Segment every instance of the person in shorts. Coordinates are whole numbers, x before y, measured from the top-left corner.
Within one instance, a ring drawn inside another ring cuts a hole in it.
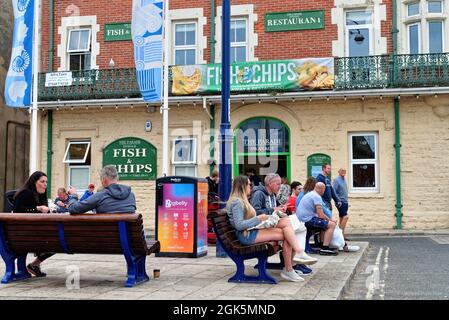
[[[321,196],[324,194],[326,186],[321,182],[317,182],[313,191],[309,192],[304,195],[297,208],[297,216],[300,221],[304,222],[307,229],[318,229],[324,231],[323,240],[323,244],[319,252],[322,255],[337,255],[338,251],[334,250],[329,247],[337,222],[323,213],[323,204]]]

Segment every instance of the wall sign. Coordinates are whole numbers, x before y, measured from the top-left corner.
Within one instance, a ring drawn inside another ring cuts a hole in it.
[[[129,22],[127,23],[117,23],[105,24],[104,27],[104,41],[115,41],[132,40],[131,31],[131,23]]]
[[[125,138],[119,139],[109,144],[103,151],[103,166],[108,165],[114,165],[117,169],[120,180],[155,180],[157,175],[157,150],[152,144],[142,139],[133,137],[127,137]]]
[[[318,174],[322,173],[322,165],[326,163],[331,164],[331,159],[328,155],[320,153],[310,155],[307,159],[307,176],[310,177],[312,176],[316,178]],[[331,178],[329,174],[329,179]]]
[[[265,13],[265,31],[268,32],[284,31],[299,30],[322,29],[324,28],[324,10],[313,10],[309,11],[284,12],[270,13]]]
[[[71,86],[73,82],[72,72],[68,71],[70,72],[56,72],[46,73],[45,76],[45,87],[64,86]]]

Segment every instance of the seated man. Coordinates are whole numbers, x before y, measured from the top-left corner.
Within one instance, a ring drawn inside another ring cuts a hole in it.
[[[300,221],[304,222],[308,229],[313,228],[323,230],[324,234],[323,245],[319,252],[322,255],[337,255],[339,251],[332,250],[329,246],[337,222],[326,216],[323,211],[322,204],[322,199],[321,197],[324,193],[326,187],[324,183],[318,182],[315,186],[314,190],[305,195],[300,202],[296,213]]]
[[[88,199],[71,204],[68,209],[70,213],[84,213],[91,210],[95,210],[98,213],[134,213],[136,209],[136,203],[134,194],[131,191],[131,187],[117,183],[118,179],[118,174],[116,169],[113,165],[108,165],[101,170],[100,175],[101,183],[104,189],[92,195]]]
[[[56,205],[56,211],[57,213],[61,213],[68,212],[68,207],[73,203],[77,201],[74,198],[70,197],[68,193],[65,188],[62,187],[57,189],[57,198],[53,201]]]

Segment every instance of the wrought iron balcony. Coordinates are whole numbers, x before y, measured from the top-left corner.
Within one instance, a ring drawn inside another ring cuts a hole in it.
[[[126,98],[140,97],[141,96],[137,82],[135,68],[126,68],[122,69],[113,69],[73,71],[71,77],[71,85],[46,86],[46,73],[39,74],[39,101],[72,100],[101,99]]]
[[[449,86],[449,53],[441,54],[389,55],[357,57],[334,58],[334,90],[350,90],[413,87]],[[47,74],[42,72],[39,76],[39,101],[110,99],[132,98],[141,97],[136,78],[135,68],[127,68],[123,69],[109,69],[76,71],[72,72],[65,83],[54,84],[46,83]]]
[[[449,53],[443,53],[441,54],[432,54],[377,56],[335,58],[334,62],[335,82],[334,90],[351,90],[364,89],[387,88],[416,87],[449,86]]]

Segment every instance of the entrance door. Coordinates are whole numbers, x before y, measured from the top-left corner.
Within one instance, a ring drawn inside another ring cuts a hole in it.
[[[239,125],[235,131],[234,138],[234,176],[246,173],[253,169],[262,181],[268,173],[278,173],[281,177],[286,176],[290,179],[291,172],[290,167],[290,150],[289,145],[290,135],[289,128],[281,121],[273,118],[263,117],[257,118],[251,118],[246,120]]]

